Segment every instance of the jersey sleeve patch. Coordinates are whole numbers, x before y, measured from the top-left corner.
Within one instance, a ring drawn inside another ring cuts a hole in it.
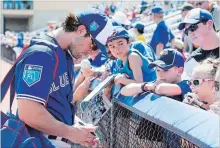
[[[41,76],[43,68],[43,66],[38,65],[34,65],[26,64],[25,65],[23,73],[23,77],[22,77],[25,83],[30,87],[35,84],[41,80]]]

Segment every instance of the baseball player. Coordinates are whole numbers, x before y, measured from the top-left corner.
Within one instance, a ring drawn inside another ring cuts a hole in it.
[[[19,118],[25,122],[29,127],[29,133],[33,136],[39,138],[43,144],[43,138],[36,134],[36,130],[41,132],[55,147],[72,147],[68,142],[78,143],[84,146],[93,146],[97,144],[97,137],[90,133],[95,131],[97,127],[80,126],[74,125],[75,108],[72,102],[73,98],[73,90],[74,76],[72,68],[73,58],[78,58],[86,54],[91,47],[92,43],[92,39],[95,39],[104,45],[108,36],[112,35],[112,24],[107,17],[96,10],[91,10],[76,14],[71,14],[67,16],[61,27],[53,31],[42,37],[42,41],[44,41],[48,44],[52,44],[55,48],[55,52],[49,52],[52,50],[47,46],[35,44],[29,47],[24,53],[30,53],[25,59],[18,62],[15,71],[16,71],[15,82],[15,89],[18,101],[18,112]]]

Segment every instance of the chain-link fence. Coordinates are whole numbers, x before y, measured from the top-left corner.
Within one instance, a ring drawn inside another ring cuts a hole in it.
[[[151,117],[149,118],[140,113],[126,107],[125,108],[126,104],[120,103],[120,101],[114,101],[113,106],[103,118],[99,121],[98,125],[98,129],[96,133],[100,139],[100,143],[98,147],[101,148],[191,148],[204,147],[208,147],[207,145],[201,142],[194,137],[190,137],[190,135],[187,135],[183,132],[179,131],[170,125],[170,130],[162,126],[158,125],[159,120],[155,119],[152,121]],[[194,141],[194,145],[192,142],[189,141]]]

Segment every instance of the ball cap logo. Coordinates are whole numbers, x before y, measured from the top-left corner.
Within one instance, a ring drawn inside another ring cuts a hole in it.
[[[99,27],[99,26],[94,20],[90,25],[90,31],[96,31]]]

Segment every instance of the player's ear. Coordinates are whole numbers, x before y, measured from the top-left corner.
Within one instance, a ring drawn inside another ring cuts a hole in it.
[[[184,70],[184,68],[183,67],[179,67],[178,70],[178,74],[181,76]]]
[[[85,36],[87,33],[86,27],[84,25],[80,25],[77,29],[76,31],[78,36]]]

